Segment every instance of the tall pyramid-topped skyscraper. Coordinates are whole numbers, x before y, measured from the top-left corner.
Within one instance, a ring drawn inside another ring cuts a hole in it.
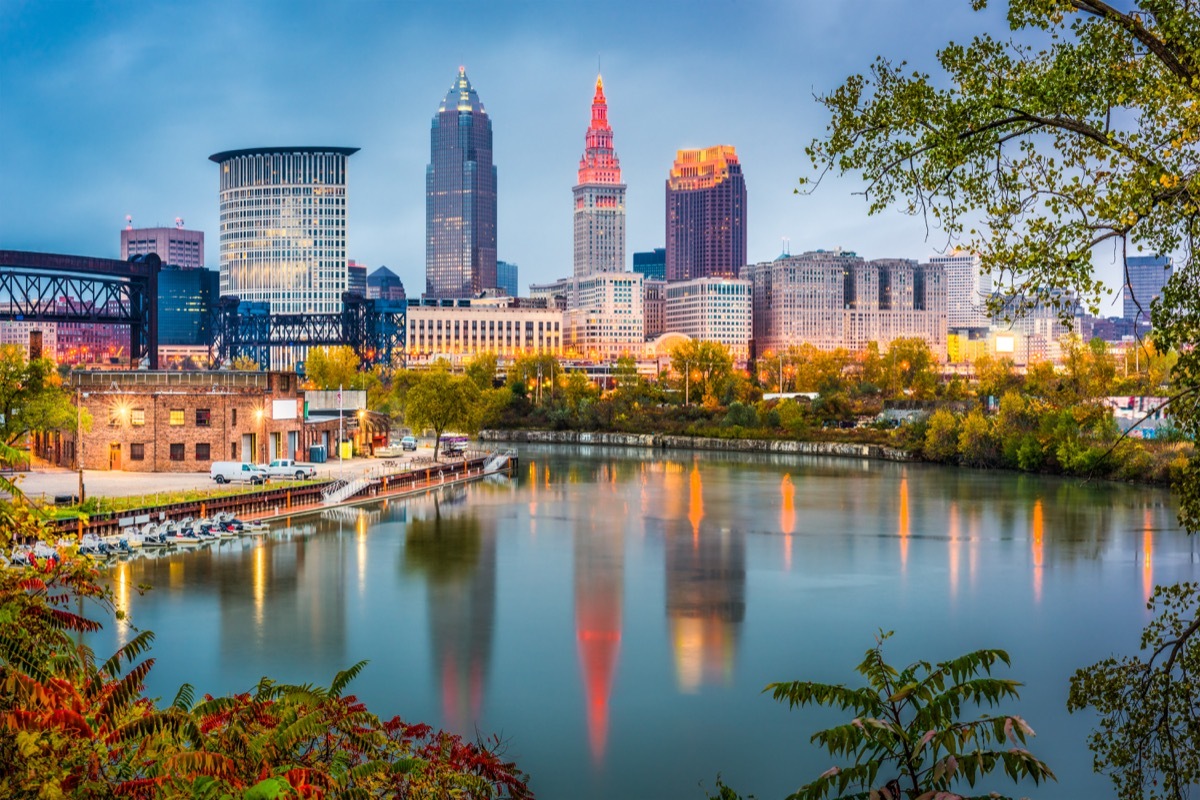
[[[483,290],[496,287],[497,223],[497,177],[492,158],[493,139],[490,118],[466,75],[464,67],[460,67],[458,75],[433,118],[431,132],[431,158],[426,175],[427,211],[426,295],[435,298],[468,298]]]
[[[608,109],[602,78],[598,75],[592,105],[591,121],[586,133],[585,151],[579,165],[577,185],[573,188],[574,202],[574,276],[579,277],[608,272],[623,272],[625,268],[625,199],[626,185],[621,182],[620,164],[614,149],[612,129],[608,119]]]

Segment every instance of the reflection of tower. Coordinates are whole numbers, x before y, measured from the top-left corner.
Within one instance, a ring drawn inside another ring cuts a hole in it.
[[[679,527],[667,537],[665,558],[666,574],[666,608],[676,665],[677,679],[682,691],[696,691],[702,683],[720,679],[727,681],[732,678],[739,628],[745,616],[745,548],[744,533],[737,531],[700,531],[703,509],[701,473],[695,468],[690,481],[689,528]]]
[[[479,518],[472,516],[444,516],[436,509],[432,519],[415,519],[410,523],[405,542],[405,565],[426,573],[428,592],[427,601],[434,672],[440,684],[444,725],[455,732],[466,735],[472,734],[481,712],[492,645],[496,596],[496,543],[492,530],[484,531]]]
[[[594,759],[599,763],[603,758],[607,737],[609,696],[619,652],[621,635],[624,545],[620,526],[581,525],[575,531],[574,554],[575,615],[578,649],[583,675],[586,698],[589,739]]]

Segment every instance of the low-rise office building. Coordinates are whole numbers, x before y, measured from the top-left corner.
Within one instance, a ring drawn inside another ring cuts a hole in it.
[[[563,354],[563,313],[559,310],[524,299],[499,297],[487,299],[464,300],[450,299],[410,299],[407,316],[407,356],[410,364],[424,364],[443,358],[455,364],[470,360],[480,353],[491,352],[502,358],[531,353]]]
[[[705,277],[686,281],[667,283],[665,289],[665,331],[684,334],[694,340],[720,343],[727,346],[735,362],[745,362],[749,355],[749,344],[752,333],[752,283],[748,280],[714,277]]]

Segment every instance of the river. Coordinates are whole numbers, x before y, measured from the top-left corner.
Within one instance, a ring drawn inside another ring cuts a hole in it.
[[[1195,543],[1179,529],[1170,495],[1159,489],[922,465],[807,457],[526,446],[517,475],[362,507],[336,509],[279,523],[268,537],[225,541],[199,550],[134,558],[112,569],[117,602],[137,626],[157,633],[149,691],[168,700],[183,680],[213,694],[249,689],[262,675],[293,682],[328,682],[337,671],[364,658],[371,663],[351,687],[380,716],[399,715],[463,733],[499,733],[540,798],[703,798],[716,777],[763,800],[782,797],[835,763],[807,740],[817,728],[849,721],[843,712],[788,710],[760,692],[771,681],[799,679],[855,683],[855,666],[880,629],[896,631],[886,651],[893,663],[949,658],[979,647],[1000,647],[1012,654],[1013,668],[999,673],[1024,682],[1021,702],[1005,707],[1023,715],[1038,733],[1030,748],[1059,774],[1058,785],[1017,788],[999,776],[978,788],[1045,799],[1112,796],[1106,779],[1093,775],[1085,740],[1093,719],[1064,710],[1072,671],[1112,654],[1135,652],[1153,584],[1200,579]],[[132,632],[120,621],[93,639],[102,655]]]

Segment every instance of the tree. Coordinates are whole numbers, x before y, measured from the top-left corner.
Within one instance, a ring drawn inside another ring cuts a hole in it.
[[[678,377],[678,388],[688,402],[693,402],[716,397],[731,374],[733,362],[727,347],[717,342],[690,340],[677,345],[671,352],[671,369]]]
[[[1093,269],[1093,252],[1102,245],[1123,261],[1130,250],[1176,255],[1173,276],[1150,307],[1158,345],[1179,355],[1172,373],[1171,411],[1182,432],[1200,441],[1200,274],[1193,257],[1200,226],[1200,18],[1192,0],[1136,0],[1118,8],[1103,0],[1009,0],[1008,22],[1015,35],[1005,41],[983,34],[966,45],[950,44],[937,55],[945,75],[934,78],[878,58],[867,75],[855,75],[820,100],[832,114],[826,135],[812,143],[807,151],[817,171],[862,172],[869,212],[878,213],[898,203],[944,231],[948,242],[978,253],[1002,290],[998,302],[1021,314],[1037,302],[1055,307],[1067,317],[1078,300],[1096,314],[1105,288]],[[1172,708],[1193,711],[1200,706],[1200,688],[1192,681],[1163,682],[1156,714],[1141,719],[1141,730],[1125,739],[1137,748],[1131,759],[1108,763],[1118,772],[1148,761],[1161,744],[1177,746],[1175,760],[1156,762],[1168,774],[1162,785],[1185,786],[1200,755],[1200,735],[1179,739],[1154,723]],[[1200,530],[1200,458],[1193,452],[1174,480],[1181,524],[1191,533]],[[1098,463],[1068,439],[1055,450],[1061,464]],[[1180,628],[1177,647],[1191,646],[1200,628],[1196,607],[1180,612],[1192,621]],[[1119,686],[1132,687],[1130,674],[1114,675],[1112,715],[1126,714]],[[1028,385],[1049,387],[1053,375],[1030,375]],[[1172,664],[1153,661],[1146,669],[1160,677]],[[808,189],[819,177],[801,179]],[[978,10],[987,0],[971,0]],[[1145,309],[1148,298],[1134,298]]]
[[[927,458],[937,461],[951,461],[957,458],[958,451],[958,441],[959,435],[958,422],[953,413],[945,409],[938,409],[929,418],[923,448],[923,453]]]
[[[434,459],[438,457],[441,434],[452,428],[468,431],[476,427],[480,410],[480,393],[478,387],[467,378],[451,376],[445,368],[436,368],[421,376],[407,391],[405,415],[408,423],[415,429],[425,428],[433,430],[435,435]]]
[[[887,387],[890,395],[896,397],[908,394],[920,400],[934,397],[937,385],[937,376],[935,372],[937,361],[928,344],[923,338],[900,338],[891,343],[881,365],[885,376],[883,385]]]
[[[237,371],[260,371],[261,367],[258,362],[247,356],[238,356],[233,359],[231,363],[231,369]]]
[[[464,374],[482,391],[493,389],[498,369],[498,359],[495,353],[491,352],[478,353],[466,366]]]
[[[973,365],[977,383],[977,394],[981,399],[989,397],[1000,398],[1009,391],[1018,389],[1021,384],[1021,378],[1015,373],[1015,365],[1012,359],[1008,357],[995,357],[985,353],[976,360]]]
[[[74,429],[77,422],[77,412],[71,397],[53,363],[47,359],[26,360],[24,348],[16,345],[1,345],[0,353],[0,444],[12,446],[29,433],[69,428]],[[91,416],[85,412],[87,427],[90,427]]]
[[[803,681],[769,684],[765,690],[790,707],[826,706],[855,712],[851,722],[814,733],[810,741],[826,748],[832,757],[851,760],[848,766],[834,766],[790,795],[788,800],[823,800],[827,798],[886,800],[928,800],[953,794],[964,782],[970,787],[1000,768],[1013,780],[1029,779],[1036,783],[1056,779],[1050,768],[1023,747],[1034,731],[1018,716],[1003,713],[971,720],[959,719],[964,704],[994,707],[1009,699],[1018,699],[1018,681],[992,677],[992,667],[1000,662],[1012,666],[1004,650],[978,650],[935,665],[921,660],[899,670],[883,659],[883,644],[892,634],[882,632],[857,668],[868,684],[860,688]],[[722,786],[721,800],[730,800],[738,796]]]
[[[1188,583],[1155,588],[1147,607],[1159,614],[1142,635],[1141,649],[1149,653],[1148,657],[1109,658],[1074,673],[1067,708],[1073,712],[1092,707],[1100,716],[1099,728],[1091,733],[1088,744],[1094,755],[1094,770],[1110,775],[1119,800],[1184,800],[1190,787],[1200,784],[1200,760],[1196,758],[1197,707],[1185,701],[1200,674],[1200,641],[1194,636],[1200,608],[1200,584]]]
[[[305,364],[305,373],[307,381],[314,388],[320,390],[335,390],[341,387],[354,388],[364,379],[359,371],[360,361],[358,356],[351,347],[344,345],[329,347],[317,347],[309,349]]]

